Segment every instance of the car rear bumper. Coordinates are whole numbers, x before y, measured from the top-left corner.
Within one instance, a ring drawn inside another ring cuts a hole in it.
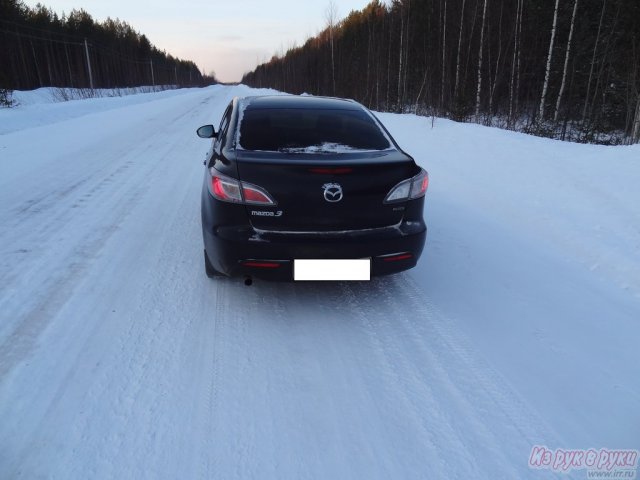
[[[371,258],[371,275],[376,276],[400,272],[414,267],[421,256],[426,238],[427,228],[424,222],[403,222],[392,227],[336,232],[281,232],[258,230],[249,225],[205,227],[203,231],[205,247],[211,263],[217,271],[229,276],[249,276],[270,280],[293,281],[293,259],[346,259]]]

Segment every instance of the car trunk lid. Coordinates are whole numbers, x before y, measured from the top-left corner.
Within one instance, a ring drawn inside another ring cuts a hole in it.
[[[281,231],[331,231],[354,230],[384,227],[400,223],[403,217],[404,203],[384,204],[384,199],[391,189],[400,182],[418,173],[419,169],[411,158],[396,150],[331,154],[315,153],[304,153],[260,152],[236,150],[239,180],[257,185],[267,190],[277,203],[274,207],[258,205],[246,205],[247,213],[253,226],[259,229]]]

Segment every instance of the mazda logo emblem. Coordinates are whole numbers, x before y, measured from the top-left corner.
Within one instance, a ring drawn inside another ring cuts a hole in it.
[[[339,184],[335,183],[328,183],[323,185],[324,195],[324,199],[328,202],[336,202],[340,201],[343,197],[343,193],[342,188]]]

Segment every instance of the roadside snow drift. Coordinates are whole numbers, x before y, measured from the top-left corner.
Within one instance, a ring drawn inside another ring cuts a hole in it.
[[[404,115],[378,114],[402,147],[429,171],[431,180],[425,211],[429,231],[425,253],[417,268],[403,274],[360,283],[256,283],[250,288],[237,280],[205,278],[198,201],[208,142],[195,137],[197,126],[218,122],[231,97],[265,93],[244,87],[216,87],[57,103],[37,103],[0,111],[0,478],[320,478],[493,478],[550,478],[552,470],[529,468],[532,447],[640,449],[640,147],[609,147],[569,144],[483,127]],[[586,478],[585,471],[573,470],[568,477]]]

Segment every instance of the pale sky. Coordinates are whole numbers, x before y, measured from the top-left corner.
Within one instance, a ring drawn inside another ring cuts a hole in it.
[[[218,79],[226,82],[239,81],[244,73],[253,70],[258,64],[268,60],[277,52],[285,51],[294,44],[301,45],[306,39],[322,30],[326,24],[325,15],[330,0],[224,0],[185,0],[40,0],[40,2],[60,15],[76,8],[84,8],[98,22],[110,17],[124,20],[140,33],[145,34],[156,47],[182,59],[194,61],[203,73],[214,71]],[[339,20],[345,17],[352,11],[364,8],[371,0],[335,0]],[[39,0],[26,0],[26,4],[33,8]]]

